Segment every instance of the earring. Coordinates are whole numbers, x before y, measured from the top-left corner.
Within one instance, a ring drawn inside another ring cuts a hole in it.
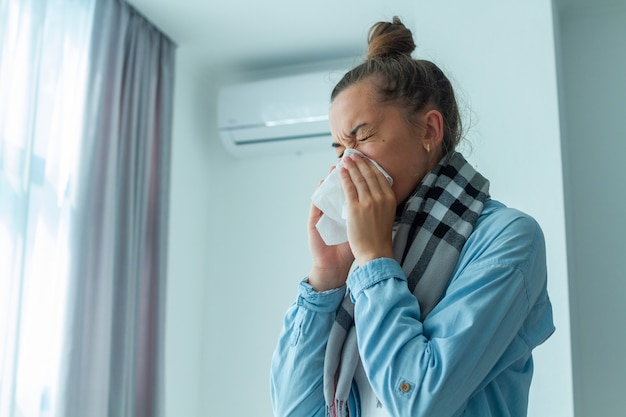
[[[430,143],[426,143],[426,149],[427,153],[430,153]]]

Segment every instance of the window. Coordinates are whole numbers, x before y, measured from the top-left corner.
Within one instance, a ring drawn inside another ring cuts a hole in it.
[[[6,0],[0,7],[0,417],[30,416],[53,416],[61,369],[59,365],[64,330],[70,239],[73,216],[74,178],[80,168],[78,159],[82,126],[92,5],[85,1],[50,0],[46,1]]]

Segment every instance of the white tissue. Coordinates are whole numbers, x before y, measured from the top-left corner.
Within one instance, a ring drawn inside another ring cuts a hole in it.
[[[348,241],[346,222],[347,218],[346,207],[346,201],[340,181],[338,173],[343,164],[343,159],[342,159],[317,189],[311,197],[313,204],[321,210],[323,214],[317,223],[316,227],[322,238],[327,245],[336,245]],[[359,151],[352,149],[346,149],[342,158],[354,153],[371,160],[374,164],[385,176],[392,186],[393,180],[376,162],[365,156]]]

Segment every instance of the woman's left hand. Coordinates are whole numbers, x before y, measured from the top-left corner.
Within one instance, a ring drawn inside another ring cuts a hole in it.
[[[385,257],[393,258],[392,243],[392,231],[397,203],[394,192],[385,177],[370,160],[354,154],[344,158],[344,167],[340,173],[342,187],[345,194],[348,213],[347,226],[349,243],[359,267],[373,259]]]

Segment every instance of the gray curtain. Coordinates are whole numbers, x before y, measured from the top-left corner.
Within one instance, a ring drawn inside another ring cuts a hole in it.
[[[170,151],[175,51],[175,45],[126,3],[116,0],[98,0],[95,6],[85,124],[86,133],[82,153],[82,181],[78,184],[80,200],[76,202],[78,222],[72,234],[77,256],[72,260],[68,314],[70,321],[67,330],[63,361],[63,374],[58,414],[65,417],[132,416],[161,416],[163,411],[164,332]]]

